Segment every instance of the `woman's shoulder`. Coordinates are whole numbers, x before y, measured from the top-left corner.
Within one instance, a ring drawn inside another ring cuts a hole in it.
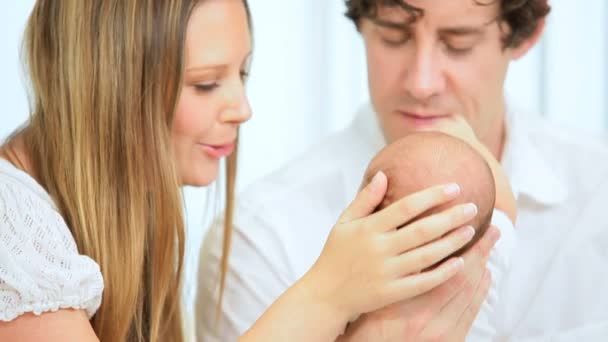
[[[58,211],[49,195],[35,180],[13,166],[6,160],[0,158],[0,321],[8,321],[28,312],[36,314],[65,308],[84,309],[91,317],[99,307],[103,286],[103,281],[99,267],[91,258],[80,254],[70,230]]]
[[[63,241],[62,245],[57,247],[62,247],[71,252],[77,252],[76,245],[69,229],[48,193],[31,177],[26,173],[18,169],[4,159],[0,158],[0,238],[0,244],[6,248],[15,243],[42,239],[36,243],[49,243],[54,240],[58,239]]]
[[[35,179],[25,172],[17,168],[4,158],[0,157],[0,197],[17,201],[23,200],[25,198],[32,197],[50,205],[54,208],[54,204],[51,198],[41,185],[37,183]]]

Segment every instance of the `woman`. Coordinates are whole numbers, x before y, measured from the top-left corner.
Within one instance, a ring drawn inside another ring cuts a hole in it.
[[[137,0],[69,1],[38,0],[29,19],[24,44],[33,95],[33,112],[27,125],[11,137],[2,148],[0,174],[0,340],[39,340],[43,333],[45,341],[184,341],[180,308],[180,284],[184,246],[184,226],[179,188],[184,185],[206,186],[217,177],[220,159],[227,156],[228,217],[232,211],[238,126],[251,116],[243,85],[251,53],[250,16],[245,0]],[[394,230],[424,211],[455,198],[460,191],[457,185],[438,186],[410,197],[375,215],[367,216],[380,201],[386,189],[386,178],[379,173],[370,186],[362,191],[336,224],[316,265],[295,285],[289,289],[242,339],[246,341],[295,340],[334,340],[352,317],[425,292],[447,280],[462,268],[462,259],[451,259],[429,272],[417,273],[462,247],[470,239],[459,226],[471,219],[457,206],[437,216],[443,224],[411,224],[411,229]],[[442,236],[435,243],[415,249]]]

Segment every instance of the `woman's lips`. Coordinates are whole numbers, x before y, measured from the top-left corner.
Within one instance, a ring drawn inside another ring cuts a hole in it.
[[[230,144],[216,145],[204,144],[200,144],[202,147],[204,152],[208,154],[209,156],[213,158],[218,159],[228,156],[234,151],[235,147],[235,143],[228,143]]]

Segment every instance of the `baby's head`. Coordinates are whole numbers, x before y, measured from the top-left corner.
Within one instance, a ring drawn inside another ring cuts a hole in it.
[[[406,196],[433,186],[450,183],[458,183],[461,189],[461,195],[455,200],[425,212],[421,217],[440,212],[451,207],[456,204],[473,203],[477,205],[478,213],[476,217],[468,223],[476,230],[475,236],[471,241],[455,254],[459,255],[476,242],[489,227],[495,203],[495,188],[494,179],[490,168],[482,156],[464,141],[442,133],[432,132],[422,132],[410,134],[388,145],[375,156],[369,165],[364,177],[363,185],[367,185],[378,171],[383,171],[387,177],[388,188],[384,199],[377,211]]]

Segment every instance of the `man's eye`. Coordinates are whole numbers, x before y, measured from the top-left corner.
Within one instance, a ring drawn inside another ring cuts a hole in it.
[[[448,44],[446,44],[446,49],[448,53],[457,56],[462,56],[470,54],[472,52],[473,48],[472,46],[466,47],[454,47]]]
[[[404,29],[399,29],[390,27],[390,28],[379,26],[376,29],[376,33],[378,37],[379,37],[383,44],[390,47],[397,47],[401,46],[405,44],[410,40],[411,36],[411,31]]]
[[[409,41],[408,37],[402,37],[397,39],[393,38],[389,38],[383,37],[382,40],[384,44],[390,47],[398,47],[403,45]]]
[[[411,36],[406,32],[400,32],[390,31],[392,32],[381,33],[380,36],[384,44],[391,47],[397,47],[405,44],[410,40]]]

